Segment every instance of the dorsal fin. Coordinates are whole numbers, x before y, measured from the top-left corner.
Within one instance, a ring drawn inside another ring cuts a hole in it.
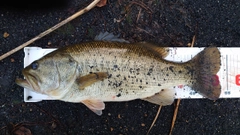
[[[137,43],[137,44],[142,46],[147,49],[153,52],[154,53],[155,53],[161,57],[162,58],[166,58],[164,57],[168,56],[169,52],[169,48],[167,47],[160,47],[154,44],[146,42],[139,42],[141,43]]]
[[[124,39],[119,38],[119,35],[115,36],[115,35],[112,34],[114,33],[104,32],[105,33],[100,32],[99,34],[95,36],[94,40],[97,41],[104,41],[117,42],[126,43],[130,43]]]

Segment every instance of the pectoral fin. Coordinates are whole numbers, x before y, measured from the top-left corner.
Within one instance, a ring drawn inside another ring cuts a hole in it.
[[[158,93],[157,93],[154,95],[150,97],[143,99],[141,99],[149,102],[150,102],[154,104],[163,105],[163,106],[170,105],[173,103],[175,96],[175,90],[173,89],[163,89]]]
[[[81,102],[85,105],[91,110],[95,113],[100,116],[101,114],[102,116],[102,110],[106,109],[105,108],[105,105],[103,101],[99,100],[84,100]]]
[[[94,73],[93,73],[83,76],[79,78],[78,79],[77,81],[79,85],[79,88],[82,90],[86,87],[91,85],[95,83],[96,82],[101,81],[108,77],[108,73],[106,72],[96,72]]]

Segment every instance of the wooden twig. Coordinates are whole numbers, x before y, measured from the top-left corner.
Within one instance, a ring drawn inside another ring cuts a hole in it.
[[[160,105],[157,113],[148,131],[147,134],[148,135],[150,131],[155,123],[160,113],[162,105]]]
[[[180,102],[180,99],[178,99],[177,102],[174,112],[174,113],[172,121],[171,128],[169,134],[170,135],[171,135],[174,127],[177,115]],[[194,35],[192,39],[192,41],[190,45],[190,47],[193,47],[196,39],[196,35]]]
[[[0,60],[1,60],[7,57],[16,52],[32,43],[37,40],[52,32],[65,24],[71,21],[77,17],[87,12],[96,6],[96,4],[101,0],[94,0],[93,2],[88,5],[88,6],[74,14],[66,19],[59,23],[47,30],[41,33],[37,36],[21,45],[14,49],[6,53],[1,56],[0,55]]]
[[[170,135],[171,135],[174,127],[177,115],[180,102],[180,99],[178,99],[177,102],[174,112],[173,118],[172,121],[171,128],[169,134]]]
[[[196,39],[196,35],[194,35],[192,41],[191,46],[189,47],[193,47]]]

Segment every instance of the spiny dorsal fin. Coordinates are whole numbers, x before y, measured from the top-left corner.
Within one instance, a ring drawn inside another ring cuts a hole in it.
[[[119,35],[115,36],[115,35],[112,34],[114,33],[104,32],[105,33],[100,32],[99,34],[95,36],[94,40],[99,41],[103,41],[118,42],[125,43],[129,43],[129,42],[123,39],[119,38]]]
[[[96,73],[91,73],[87,75],[81,77],[77,79],[77,82],[79,85],[80,90],[83,90],[84,88],[93,84],[96,82],[101,81],[106,78],[108,77],[108,73],[106,72],[94,72]]]
[[[157,93],[154,95],[150,97],[143,99],[141,99],[149,102],[150,102],[154,104],[163,105],[163,106],[170,105],[172,104],[175,98],[175,90],[173,89],[163,89],[158,93]]]
[[[164,57],[168,56],[169,52],[169,48],[167,47],[160,47],[154,44],[146,42],[140,42],[142,43],[138,43],[136,44],[140,45],[149,50],[156,53],[158,56],[159,54],[161,58],[166,58]]]

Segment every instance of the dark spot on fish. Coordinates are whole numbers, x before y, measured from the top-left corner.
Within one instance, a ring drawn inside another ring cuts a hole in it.
[[[164,91],[164,89],[160,90],[163,91]]]
[[[109,84],[108,82],[108,86],[111,86],[112,85],[112,81],[108,80]]]
[[[114,65],[114,68],[118,68],[118,65]]]
[[[120,77],[122,75],[119,74],[117,75],[116,76],[116,77]]]
[[[142,86],[139,86],[139,88],[142,88]]]
[[[88,66],[92,69],[94,66]]]
[[[120,97],[121,95],[121,94],[120,92],[117,96],[116,94],[116,97]]]
[[[123,88],[120,88],[119,91],[122,92]]]
[[[187,74],[191,74],[192,77],[195,70],[188,66],[187,66],[184,68],[188,70]]]
[[[177,94],[178,93],[175,93],[175,97]]]
[[[32,99],[32,96],[28,96],[27,99],[28,100]]]
[[[174,72],[173,69],[175,67],[171,66],[169,68],[171,72]]]
[[[136,82],[138,82],[138,79],[136,79]]]
[[[131,72],[129,73],[133,73],[133,69],[131,67],[129,71]]]
[[[122,80],[121,82],[117,82],[113,83],[113,86],[117,87],[116,88],[122,85]]]
[[[161,86],[161,84],[158,84],[158,86]]]
[[[92,74],[94,72],[89,72],[89,74]]]
[[[127,80],[125,76],[124,75],[124,80]]]
[[[152,71],[153,73],[153,68],[150,68],[147,74],[147,75],[151,75]]]
[[[112,77],[112,74],[109,74],[108,79]]]
[[[152,79],[155,80],[155,78]]]
[[[165,77],[164,80],[165,81],[166,81]]]
[[[148,84],[148,82],[145,83]]]
[[[140,81],[141,82],[142,82],[141,78]]]
[[[178,73],[182,73],[181,69],[180,71],[179,69]]]
[[[130,78],[130,76],[127,77]]]
[[[169,76],[169,74],[166,74],[166,76]]]

